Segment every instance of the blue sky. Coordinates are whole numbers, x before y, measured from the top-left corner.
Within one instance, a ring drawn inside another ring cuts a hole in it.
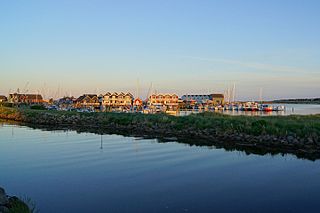
[[[102,93],[108,91],[130,91],[135,93],[138,78],[140,94],[146,94],[151,81],[158,92],[175,92],[179,95],[197,93],[222,92],[229,86],[236,84],[238,99],[257,99],[262,87],[264,99],[319,96],[320,84],[320,1],[284,0],[240,0],[236,1],[226,0],[202,0],[120,1],[67,0],[61,1],[23,1],[5,0],[0,2],[0,94],[6,94],[10,91],[22,90],[29,81],[27,88],[30,92],[40,91],[49,96],[72,94],[77,96],[83,93]]]

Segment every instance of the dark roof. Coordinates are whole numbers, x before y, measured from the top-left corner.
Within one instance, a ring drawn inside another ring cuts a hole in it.
[[[224,98],[224,95],[222,94],[212,94],[211,96],[214,98]]]
[[[118,93],[116,92],[110,93],[112,92],[108,92],[103,96],[111,96],[115,95],[116,96],[121,96],[119,95],[124,96],[128,96],[133,97],[133,95],[129,92],[126,93],[122,92]]]
[[[6,96],[2,95],[0,95],[0,100],[7,100]]]
[[[91,99],[97,97],[97,95],[95,94],[85,94],[85,96],[87,96],[91,98]]]
[[[81,101],[87,97],[91,98],[89,99],[97,98],[97,95],[93,94],[85,94],[76,99],[76,102],[80,102]]]
[[[201,98],[209,98],[212,96],[210,95],[201,95],[195,94],[197,95],[184,95],[181,97],[188,97]]]
[[[201,100],[209,100],[215,98],[224,98],[224,95],[222,94],[216,94],[204,95],[197,94],[193,95],[184,95],[180,98],[184,100],[187,99],[192,99],[200,101]]]
[[[184,95],[180,98],[183,100],[187,100],[185,99],[189,100],[192,100],[203,101],[212,99],[212,96],[210,95],[201,95],[197,94],[195,95]]]

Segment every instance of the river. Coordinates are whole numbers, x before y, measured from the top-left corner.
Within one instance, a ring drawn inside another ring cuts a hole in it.
[[[90,133],[78,133],[74,131],[47,131],[1,122],[0,127],[0,186],[6,188],[8,194],[12,194],[29,197],[35,202],[38,209],[43,213],[98,212],[315,212],[319,212],[320,182],[320,161],[312,161],[299,159],[291,155],[256,155],[238,151],[229,151],[206,146],[200,147],[192,146],[175,142],[161,143],[155,139],[142,139],[117,135],[98,135]]]

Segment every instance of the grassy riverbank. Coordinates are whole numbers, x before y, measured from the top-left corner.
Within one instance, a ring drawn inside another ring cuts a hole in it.
[[[53,123],[55,122],[63,124],[64,120],[66,124],[71,123],[75,123],[67,119],[76,116],[77,120],[95,119],[93,123],[87,123],[87,125],[91,125],[95,124],[100,125],[116,124],[123,125],[130,125],[134,124],[139,125],[144,125],[148,127],[155,125],[166,125],[177,130],[189,129],[189,128],[201,130],[212,129],[232,133],[243,133],[253,135],[260,135],[269,134],[279,136],[295,135],[300,137],[304,137],[316,135],[320,136],[320,114],[316,115],[301,115],[279,116],[267,116],[263,117],[259,116],[232,116],[215,113],[210,113],[192,114],[188,116],[177,117],[164,114],[158,114],[148,115],[136,113],[84,113],[60,111],[34,110],[28,109],[20,110],[16,108],[8,108],[0,107],[0,116],[3,118],[7,118],[26,122],[31,121],[35,122],[38,118],[40,123],[46,123],[46,120],[42,120],[44,117]],[[83,122],[78,123],[83,125]]]
[[[62,127],[84,131],[92,131],[98,133],[110,133],[136,135],[165,138],[168,137],[180,139],[202,139],[206,145],[222,145],[249,146],[262,147],[268,149],[278,149],[284,152],[316,153],[320,156],[320,115],[312,115],[268,116],[264,117],[252,116],[232,116],[213,113],[208,113],[194,114],[187,116],[177,117],[164,114],[160,114],[148,115],[136,113],[81,113],[75,112],[55,111],[7,108],[0,108],[0,118],[14,120],[36,125],[45,125],[49,126]]]

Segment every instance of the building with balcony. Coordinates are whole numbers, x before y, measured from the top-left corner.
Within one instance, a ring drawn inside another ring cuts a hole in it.
[[[152,94],[151,96],[150,94],[148,101],[148,105],[151,107],[163,107],[167,110],[177,110],[179,105],[178,103],[179,97],[175,94]]]
[[[121,107],[129,108],[133,105],[133,101],[134,99],[132,94],[128,92],[129,93],[125,93],[121,92],[120,93],[114,92],[113,93],[107,92],[103,97],[103,103],[102,101],[103,106],[108,107],[118,108]]]
[[[93,94],[85,94],[81,96],[80,97],[73,101],[75,107],[78,108],[89,108],[98,109],[100,106],[99,100],[97,95]]]

